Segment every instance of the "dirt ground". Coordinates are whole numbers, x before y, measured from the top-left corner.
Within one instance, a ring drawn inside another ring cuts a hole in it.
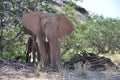
[[[115,70],[109,69],[105,71],[91,71],[85,68],[82,68],[80,67],[74,70],[60,70],[60,72],[51,72],[45,73],[47,72],[41,72],[36,69],[32,64],[23,63],[10,61],[8,60],[0,59],[0,80],[120,80],[120,72],[119,70]]]

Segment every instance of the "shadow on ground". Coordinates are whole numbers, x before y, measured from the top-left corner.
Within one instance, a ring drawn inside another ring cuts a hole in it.
[[[29,64],[17,62],[14,62],[9,60],[1,59],[0,62],[0,80],[120,80],[120,71],[116,70],[113,71],[112,69],[109,69],[105,71],[91,71],[87,69],[85,68],[87,67],[77,67],[77,69],[73,70],[60,70],[60,72],[50,72],[46,73],[44,72],[36,71],[35,66],[34,68],[33,64]]]

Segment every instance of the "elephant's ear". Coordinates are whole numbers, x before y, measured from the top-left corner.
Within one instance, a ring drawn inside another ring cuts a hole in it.
[[[29,13],[23,16],[21,20],[22,25],[27,29],[31,31],[36,34],[40,27],[39,28],[40,24],[39,26],[40,22],[40,16],[39,18],[40,14],[39,12],[32,12],[30,13]]]
[[[61,37],[71,33],[74,29],[73,26],[72,22],[63,14],[59,14],[58,17],[58,32],[59,38],[63,38]]]

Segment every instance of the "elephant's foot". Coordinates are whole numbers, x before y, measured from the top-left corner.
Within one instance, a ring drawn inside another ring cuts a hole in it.
[[[59,72],[59,69],[57,67],[56,69],[52,69],[53,72]]]
[[[40,70],[42,72],[59,72],[59,69],[57,68],[45,67],[40,67],[39,71]]]
[[[61,70],[62,68],[62,64],[58,65],[59,64],[55,65],[51,65],[51,67],[53,72],[57,72]]]
[[[59,70],[59,68],[57,67],[52,67],[52,71],[54,72],[58,72]]]
[[[46,72],[50,70],[52,68],[48,67],[40,67],[39,71],[40,70],[42,72]]]
[[[59,70],[57,69],[50,69],[46,71],[47,73],[50,72],[59,72]]]

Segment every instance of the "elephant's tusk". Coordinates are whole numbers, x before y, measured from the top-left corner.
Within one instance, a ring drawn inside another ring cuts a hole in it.
[[[46,36],[45,42],[48,42],[48,38]]]

